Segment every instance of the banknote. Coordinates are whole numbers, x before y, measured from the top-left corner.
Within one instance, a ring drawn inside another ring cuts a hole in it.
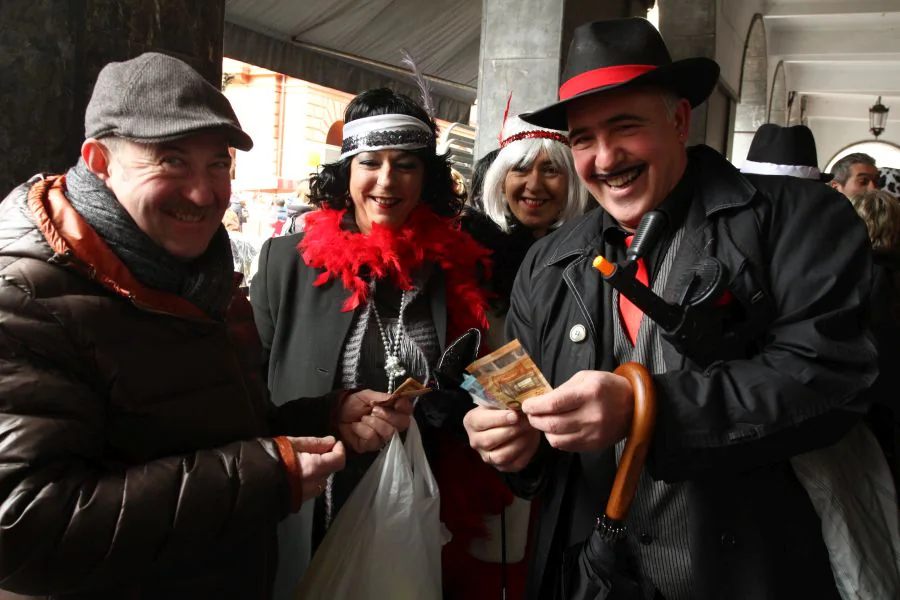
[[[432,390],[413,378],[409,377],[394,390],[391,397],[419,396]]]
[[[401,398],[415,398],[426,394],[431,391],[431,388],[427,387],[413,378],[408,378],[403,382],[386,398],[377,403],[389,405]]]
[[[518,410],[527,399],[541,395],[551,391],[551,387],[518,340],[514,340],[502,347],[470,364],[466,369],[482,388],[484,393],[481,397],[489,403],[499,403],[502,407]]]
[[[468,391],[475,404],[489,408],[503,409],[507,408],[503,403],[493,398],[473,376],[467,373],[463,373],[463,381],[460,386],[463,390]]]

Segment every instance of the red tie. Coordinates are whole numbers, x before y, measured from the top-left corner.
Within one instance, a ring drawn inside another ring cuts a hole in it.
[[[626,331],[633,345],[635,345],[638,332],[643,314],[642,311],[623,295],[619,294],[619,308]],[[648,281],[648,273],[643,259],[637,260],[637,268],[636,279],[647,286]],[[630,246],[634,235],[625,237],[626,246]]]

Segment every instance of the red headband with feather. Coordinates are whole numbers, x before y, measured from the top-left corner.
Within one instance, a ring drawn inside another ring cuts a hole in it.
[[[499,145],[501,149],[511,143],[524,139],[550,139],[566,145],[569,143],[567,136],[557,131],[537,127],[533,127],[527,130],[518,132],[503,138],[503,131],[505,130],[511,104],[512,92],[510,92],[507,101],[500,130],[498,137]]]

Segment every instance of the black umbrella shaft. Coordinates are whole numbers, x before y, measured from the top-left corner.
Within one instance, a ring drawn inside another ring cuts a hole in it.
[[[627,270],[614,265],[611,274],[607,275],[601,272],[602,277],[622,295],[626,297],[646,315],[659,325],[662,329],[668,332],[676,330],[681,324],[684,317],[684,312],[682,308],[669,304]]]

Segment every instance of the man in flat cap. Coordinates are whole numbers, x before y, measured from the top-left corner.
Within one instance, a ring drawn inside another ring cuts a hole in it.
[[[0,598],[133,599],[270,599],[277,556],[276,523],[323,490],[327,476],[344,466],[344,445],[326,434],[340,430],[327,421],[327,405],[346,393],[288,403],[276,409],[269,403],[261,376],[263,355],[247,300],[237,292],[228,237],[220,222],[230,198],[229,146],[248,151],[252,145],[225,97],[184,62],[162,54],[147,53],[129,61],[108,64],[100,73],[85,115],[86,136],[78,163],[63,175],[36,176],[14,190],[0,207]],[[402,428],[409,416],[397,413],[394,425]],[[308,411],[310,403],[326,404],[325,410]],[[373,400],[375,392],[360,392],[363,400]]]
[[[702,57],[672,62],[660,34],[643,18],[588,23],[575,30],[556,103],[522,117],[539,126],[568,130],[576,170],[600,207],[532,246],[517,276],[507,323],[507,337],[519,339],[555,390],[525,402],[520,413],[477,407],[465,417],[471,443],[486,461],[507,472],[520,495],[540,494],[542,511],[536,530],[528,598],[553,598],[559,582],[564,550],[577,547],[591,534],[609,496],[621,444],[631,425],[634,397],[630,380],[611,373],[620,364],[635,360],[648,368],[658,395],[655,433],[627,522],[626,545],[647,598],[679,599],[839,598],[818,511],[790,459],[843,440],[867,410],[861,394],[876,378],[876,356],[865,327],[871,260],[865,231],[848,202],[821,183],[782,176],[742,175],[718,153],[705,146],[686,148],[692,108],[705,101],[719,80],[718,64]],[[591,264],[598,255],[621,265],[624,274],[645,284],[673,305],[686,306],[706,326],[702,343],[673,336],[608,284]],[[644,216],[654,212],[656,240],[625,253]]]

